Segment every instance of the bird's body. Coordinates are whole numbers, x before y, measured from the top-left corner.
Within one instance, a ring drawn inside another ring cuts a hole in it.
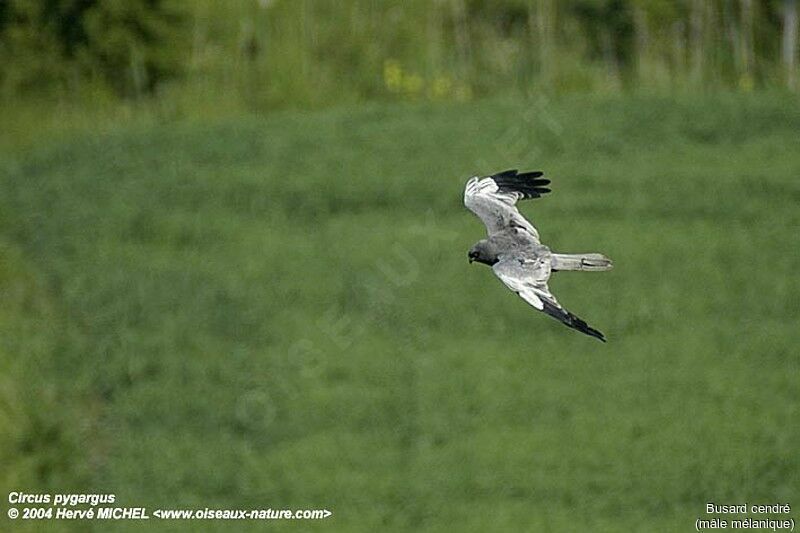
[[[494,272],[503,283],[535,308],[586,334],[605,341],[603,334],[563,308],[550,292],[547,283],[552,272],[562,270],[602,271],[611,269],[612,261],[601,254],[556,254],[540,242],[538,230],[520,214],[515,205],[519,199],[537,198],[551,190],[546,187],[550,181],[542,178],[542,172],[519,173],[514,169],[483,178],[472,177],[466,185],[464,200],[465,206],[477,215],[487,227],[488,237],[477,242],[469,252],[470,262],[475,261],[491,266]]]

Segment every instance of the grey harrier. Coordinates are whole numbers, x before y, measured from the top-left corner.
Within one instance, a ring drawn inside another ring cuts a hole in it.
[[[487,228],[488,238],[478,241],[468,252],[470,263],[476,261],[489,265],[504,284],[535,308],[559,320],[568,326],[605,342],[603,334],[590,326],[583,320],[563,308],[551,293],[547,285],[551,272],[568,270],[589,271],[604,271],[612,269],[612,260],[599,253],[571,254],[552,253],[548,247],[541,244],[538,233],[531,223],[522,216],[515,205],[518,200],[536,198],[551,191],[546,187],[551,181],[541,178],[542,172],[519,173],[515,170],[508,170],[485,178],[473,177],[466,184],[464,199],[465,206],[479,217]]]

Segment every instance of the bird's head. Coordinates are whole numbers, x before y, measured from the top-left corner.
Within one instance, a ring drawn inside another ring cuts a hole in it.
[[[468,254],[469,262],[471,263],[475,261],[486,264],[490,266],[494,264],[498,261],[497,254],[493,249],[489,242],[485,239],[480,241],[479,241],[469,250]]]

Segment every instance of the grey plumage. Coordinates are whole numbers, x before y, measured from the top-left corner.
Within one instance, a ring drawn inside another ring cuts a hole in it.
[[[568,326],[605,342],[604,335],[573,314],[563,308],[549,290],[547,283],[552,272],[567,270],[590,271],[603,271],[612,269],[612,260],[599,253],[573,254],[557,254],[541,243],[537,229],[520,214],[516,207],[516,201],[523,199],[538,198],[551,191],[546,186],[551,182],[541,177],[541,172],[519,173],[515,170],[509,170],[483,178],[473,177],[467,182],[464,197],[464,205],[479,217],[487,228],[488,237],[477,242],[469,251],[470,262],[476,261],[489,265],[504,284],[535,308],[559,320]]]
[[[576,254],[561,254],[553,253],[551,257],[551,266],[553,271],[577,270],[580,271],[601,271],[610,270],[613,265],[610,259],[601,254],[596,253]]]

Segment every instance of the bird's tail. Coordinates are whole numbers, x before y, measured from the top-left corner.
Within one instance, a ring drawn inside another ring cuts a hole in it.
[[[604,271],[611,270],[613,266],[612,260],[602,254],[596,253],[572,254],[561,254],[553,253],[551,256],[551,266],[553,271]]]

